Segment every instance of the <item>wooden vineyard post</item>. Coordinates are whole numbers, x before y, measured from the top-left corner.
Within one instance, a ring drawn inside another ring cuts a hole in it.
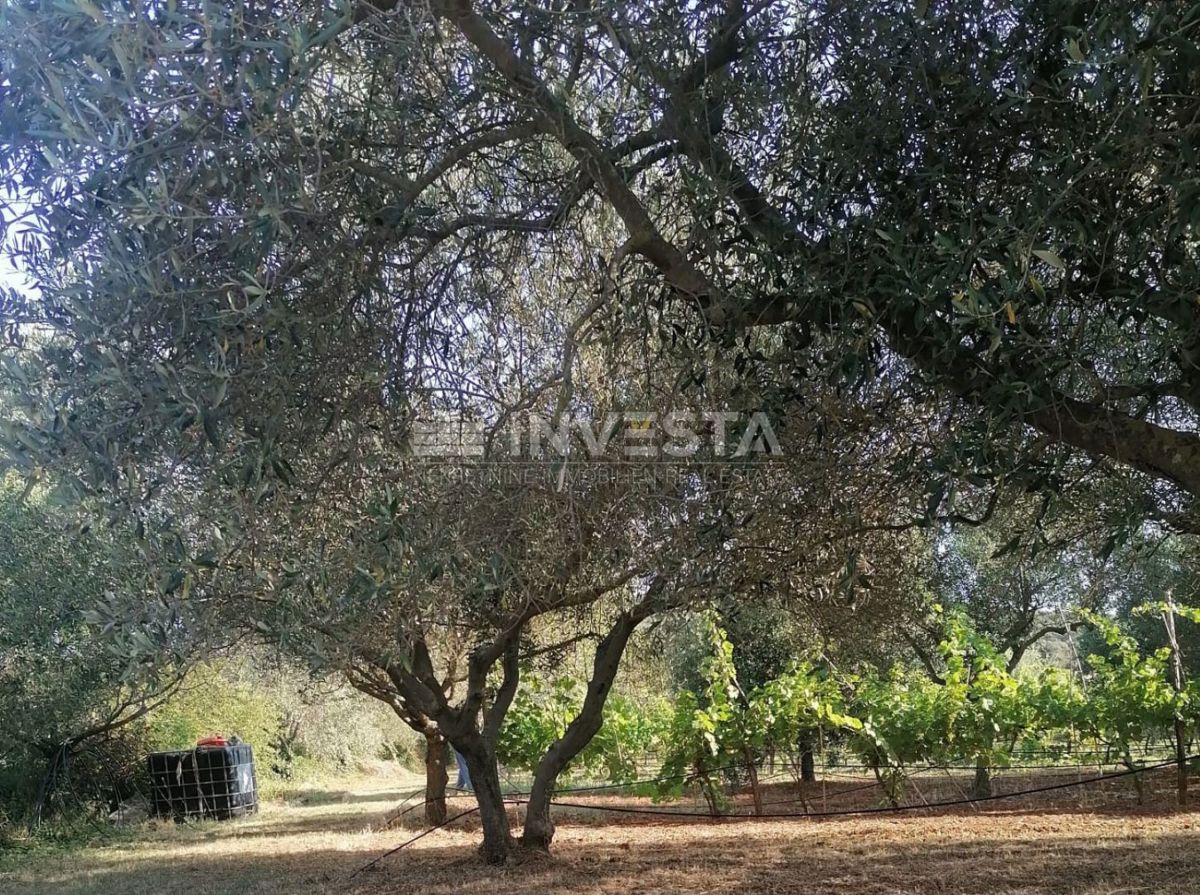
[[[1175,627],[1175,606],[1172,598],[1169,594],[1163,616],[1168,644],[1171,652],[1172,682],[1176,694],[1182,694],[1184,686],[1182,658]],[[1188,795],[1188,770],[1186,760],[1186,734],[1184,720],[1176,710],[1174,721],[1175,746],[1177,770],[1177,790],[1178,804],[1181,808],[1187,805]]]

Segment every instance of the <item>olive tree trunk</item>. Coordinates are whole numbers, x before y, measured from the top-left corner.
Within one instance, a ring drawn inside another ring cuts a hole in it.
[[[519,643],[525,620],[520,618],[493,641],[478,646],[470,653],[466,693],[460,705],[451,704],[445,680],[438,675],[422,631],[410,632],[404,645],[409,661],[395,662],[386,654],[365,653],[363,665],[350,670],[348,678],[356,688],[391,705],[398,715],[426,738],[426,818],[432,827],[447,822],[446,792],[448,784],[446,743],[452,744],[465,759],[473,783],[484,835],[482,854],[489,863],[504,863],[512,851],[514,844],[500,782],[495,746],[503,719],[513,699],[519,680]],[[485,707],[489,674],[502,659],[503,679],[489,710]]]
[[[483,840],[480,851],[488,864],[505,864],[516,847],[509,820],[507,806],[500,779],[496,748],[500,730],[519,683],[519,650],[522,625],[516,625],[488,649],[476,651],[471,660],[470,689],[462,708],[444,710],[442,727],[451,743],[465,761],[473,789],[482,826]],[[503,678],[489,707],[485,711],[483,693],[487,674],[497,659],[501,660]],[[483,725],[477,724],[482,714]]]
[[[446,794],[448,782],[447,765],[447,744],[444,735],[434,727],[424,732],[426,740],[425,769],[426,776],[425,793],[425,818],[427,823],[435,826],[445,823],[447,819],[447,811]]]
[[[514,850],[516,843],[512,834],[507,811],[507,804],[503,793],[493,744],[484,736],[477,734],[463,740],[454,742],[454,746],[464,756],[473,786],[481,822],[483,837],[480,853],[488,864],[504,864]]]
[[[547,852],[556,830],[551,815],[551,803],[557,779],[570,763],[587,745],[599,730],[603,720],[603,709],[616,676],[625,647],[638,624],[651,613],[647,604],[641,604],[632,610],[622,613],[609,632],[597,645],[592,674],[581,710],[562,735],[549,749],[537,766],[529,799],[521,842],[523,846]]]

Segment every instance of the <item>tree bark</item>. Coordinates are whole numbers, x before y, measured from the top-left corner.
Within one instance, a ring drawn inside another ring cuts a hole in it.
[[[453,743],[459,752],[465,756],[473,785],[482,825],[483,837],[481,853],[488,864],[504,864],[514,850],[516,844],[512,835],[494,751],[485,738],[477,734],[462,741]]]
[[[550,804],[558,777],[571,761],[591,740],[601,727],[603,708],[618,670],[624,650],[633,631],[652,612],[647,601],[620,615],[608,634],[597,644],[592,674],[584,701],[579,713],[559,739],[549,748],[537,767],[528,803],[521,845],[548,852],[555,830],[550,811]]]
[[[1128,770],[1132,772],[1132,779],[1136,789],[1138,806],[1145,804],[1145,788],[1142,776],[1138,771],[1138,767],[1134,760],[1127,744],[1123,749],[1122,756],[1123,764]]]
[[[405,644],[411,660],[408,664],[391,661],[387,656],[369,656],[369,661],[386,679],[379,680],[366,673],[350,676],[351,682],[360,690],[388,702],[405,721],[427,737],[427,803],[445,819],[445,792],[447,784],[445,744],[447,740],[465,759],[477,801],[483,832],[482,855],[489,864],[505,863],[515,847],[500,781],[494,745],[506,711],[511,703],[518,681],[518,643],[525,620],[519,618],[493,641],[478,646],[469,654],[467,690],[460,706],[451,705],[447,692],[448,686],[437,674],[422,631],[414,631]],[[497,661],[503,659],[504,678],[490,711],[485,709],[488,676]],[[437,744],[428,740],[430,730],[436,730]],[[484,722],[482,730],[479,723],[482,713]],[[432,823],[434,815],[427,814]]]
[[[974,779],[971,791],[971,796],[978,799],[989,798],[993,795],[992,782],[989,763],[984,756],[977,756]]]
[[[751,788],[754,812],[756,816],[763,816],[763,802],[755,756],[751,750],[748,748],[744,751]]]
[[[801,752],[801,781],[805,783],[816,783],[815,764],[815,758],[812,748],[804,746]]]
[[[871,761],[870,766],[873,772],[877,782],[892,808],[899,809],[900,805],[896,784],[896,779],[892,769],[890,766],[887,777],[882,773],[878,759]]]
[[[425,818],[427,823],[433,826],[445,823],[447,818],[446,792],[448,783],[447,766],[447,744],[444,735],[435,727],[425,731],[426,744],[425,767],[426,774],[425,807]]]
[[[1188,783],[1187,748],[1186,743],[1187,735],[1185,722],[1177,709],[1175,714],[1174,727],[1177,770],[1177,802],[1180,807],[1186,807],[1188,800]],[[1172,685],[1177,694],[1182,695],[1184,688],[1184,680],[1181,650],[1176,633],[1175,618],[1175,605],[1172,599],[1168,596],[1167,609],[1162,613],[1171,657]]]

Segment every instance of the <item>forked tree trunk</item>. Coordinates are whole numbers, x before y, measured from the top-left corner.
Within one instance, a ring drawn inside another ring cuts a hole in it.
[[[447,766],[447,746],[445,737],[437,728],[425,730],[426,745],[425,766],[426,778],[425,801],[425,818],[427,823],[434,826],[445,823],[447,818],[446,792],[448,783]]]
[[[490,864],[505,863],[514,847],[497,766],[495,744],[503,719],[515,692],[518,676],[519,640],[522,624],[518,622],[495,642],[478,647],[470,653],[466,697],[460,706],[451,706],[444,681],[435,672],[431,656],[420,629],[411,633],[404,643],[409,663],[393,663],[385,656],[366,657],[378,674],[370,671],[350,676],[351,682],[361,691],[386,701],[406,723],[426,736],[426,815],[432,826],[448,821],[445,795],[448,782],[446,743],[451,743],[466,761],[476,797],[484,838],[481,853]],[[490,711],[486,712],[483,731],[477,726],[485,699],[487,678],[496,662],[503,657],[504,679]]]

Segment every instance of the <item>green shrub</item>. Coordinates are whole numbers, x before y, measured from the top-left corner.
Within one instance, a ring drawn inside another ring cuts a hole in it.
[[[497,750],[501,763],[512,769],[533,772],[541,758],[576,716],[583,702],[584,684],[570,677],[561,677],[550,680],[530,678],[514,700],[500,733]],[[599,775],[612,782],[630,782],[638,777],[638,759],[657,748],[668,717],[669,705],[663,700],[642,704],[614,693],[606,701],[601,729],[569,766],[569,771]]]

